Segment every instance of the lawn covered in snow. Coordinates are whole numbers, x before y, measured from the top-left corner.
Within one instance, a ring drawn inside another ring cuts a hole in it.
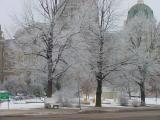
[[[102,104],[103,107],[123,107],[125,106],[120,106],[118,100],[108,99],[107,99],[103,101]],[[160,105],[160,98],[155,99],[157,98],[146,98],[146,105]],[[139,98],[135,99],[139,101],[140,104],[140,99]],[[131,101],[130,99],[130,102],[133,100],[135,100],[134,97]],[[133,105],[132,104],[132,103],[129,104]]]
[[[30,99],[26,100],[21,100],[17,101],[11,100],[9,103],[9,109],[24,109],[24,110],[28,109],[43,108],[44,108],[44,104],[42,100],[38,99]],[[3,110],[8,109],[8,102],[2,102],[4,103],[0,103],[0,110]]]
[[[160,98],[155,99],[157,98],[146,98],[146,104],[151,105],[160,105]]]
[[[42,100],[38,99],[30,99],[26,100],[21,100],[17,101],[11,100],[9,103],[9,109],[16,110],[16,109],[19,110],[17,109],[26,110],[40,108],[44,108],[44,102]],[[118,102],[111,99],[109,99],[104,101],[103,100],[102,106],[105,107],[123,107],[119,105]],[[146,98],[146,104],[149,105],[160,105],[160,98],[156,99],[157,98]],[[8,109],[8,102],[4,102],[0,104],[0,110],[4,110]],[[91,104],[84,107],[94,106],[94,104]],[[140,99],[139,100],[140,102]]]

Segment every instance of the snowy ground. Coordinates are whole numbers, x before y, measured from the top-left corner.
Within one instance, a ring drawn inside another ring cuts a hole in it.
[[[124,106],[120,106],[117,100],[110,99],[106,99],[108,100],[103,101],[102,106],[105,107],[122,107]],[[155,99],[157,98],[146,98],[146,104],[149,105],[160,105],[160,98]],[[135,99],[139,101],[140,104],[140,99]]]
[[[117,100],[109,99],[105,100],[102,102],[102,107],[123,107],[119,105]]]
[[[44,104],[42,100],[38,99],[31,99],[27,100],[13,101],[10,101],[9,105],[9,109],[18,109],[16,110],[20,109],[25,110],[39,108],[44,108]],[[105,107],[123,107],[119,105],[118,102],[112,99],[108,99],[104,101],[103,102],[102,106]],[[149,105],[160,105],[160,98],[156,99],[157,98],[146,98],[146,104]],[[0,104],[0,110],[3,110],[8,109],[8,102],[4,102]],[[91,105],[81,105],[87,107],[94,106],[94,104],[89,104]]]
[[[156,99],[157,98],[146,98],[146,104],[156,105],[160,105],[160,98]]]
[[[12,101],[12,99],[9,103],[9,109],[22,109],[26,110],[27,109],[40,108],[44,108],[44,103],[39,99],[28,99],[30,100],[26,100]],[[2,102],[4,103],[0,103],[0,110],[3,110],[8,109],[8,102]]]

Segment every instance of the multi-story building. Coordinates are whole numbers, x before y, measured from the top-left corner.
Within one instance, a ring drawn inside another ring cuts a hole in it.
[[[2,82],[2,83],[9,78],[9,76],[15,75],[16,74],[14,68],[14,63],[15,61],[14,56],[15,58],[13,51],[12,52],[12,47],[10,46],[13,46],[12,41],[14,40],[5,40],[3,36],[3,33],[1,29],[1,25],[0,28],[0,82]]]

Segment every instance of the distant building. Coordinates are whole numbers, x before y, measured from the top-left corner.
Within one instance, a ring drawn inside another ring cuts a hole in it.
[[[144,1],[142,0],[138,0],[137,4],[136,4],[130,8],[130,10],[128,12],[127,22],[136,17],[136,16],[141,17],[146,17],[146,19],[150,19],[154,18],[154,14],[153,11],[148,5],[144,4]]]
[[[4,40],[2,34],[1,25],[0,28],[0,81],[3,82],[4,80]]]
[[[13,68],[14,70],[14,54],[12,50],[12,48],[10,42],[12,42],[12,40],[5,40],[4,36],[3,38],[3,33],[1,29],[1,25],[0,28],[0,82],[3,82],[8,79],[8,76],[13,75],[15,74]]]

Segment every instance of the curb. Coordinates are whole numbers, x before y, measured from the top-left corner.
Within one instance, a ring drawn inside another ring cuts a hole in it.
[[[91,110],[87,109],[89,110],[85,109],[87,110],[82,110],[77,113],[81,114],[85,114],[100,113],[111,113],[126,112],[135,112],[150,111],[160,111],[160,107],[156,108],[155,107],[153,108],[149,107],[151,108],[147,107],[147,108],[142,107],[144,108],[127,108],[115,109],[117,108],[105,110],[106,109],[89,109]]]
[[[160,107],[142,107],[140,108],[100,108],[81,110],[77,112],[77,111],[69,113],[65,112],[67,113],[55,113],[54,111],[52,112],[47,112],[43,113],[37,112],[32,112],[32,113],[28,111],[25,112],[25,111],[22,113],[8,114],[0,115],[0,117],[23,117],[27,116],[25,117],[30,116],[49,116],[57,114],[55,115],[61,115],[61,114],[65,115],[78,114],[86,114],[101,113],[113,113],[128,112],[135,112],[150,111],[160,111]]]

